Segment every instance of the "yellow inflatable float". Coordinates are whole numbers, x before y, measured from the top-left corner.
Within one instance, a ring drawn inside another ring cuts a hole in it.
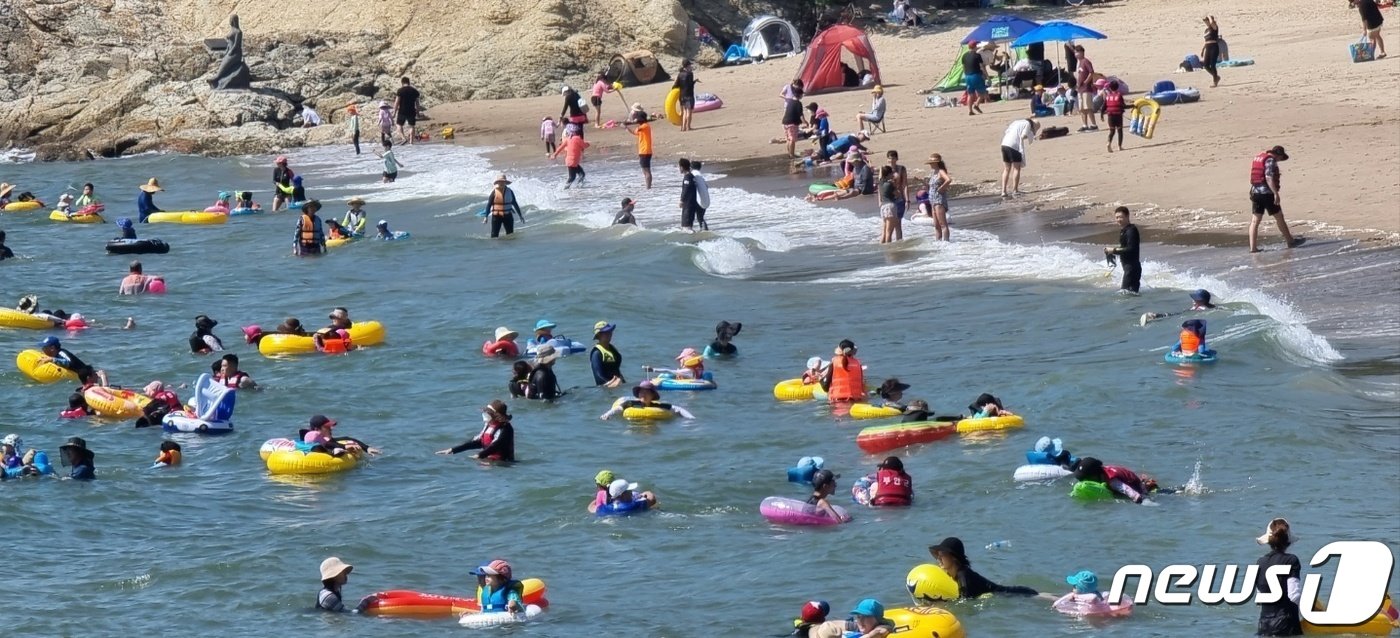
[[[93,409],[99,417],[125,419],[134,419],[143,415],[145,407],[153,400],[149,397],[130,390],[97,386],[93,386],[84,391],[83,395],[89,407]]]
[[[1365,635],[1386,636],[1391,634],[1395,628],[1400,627],[1400,621],[1393,621],[1386,615],[1385,610],[1392,608],[1392,599],[1387,595],[1379,612],[1369,620],[1358,625],[1344,626],[1322,626],[1314,625],[1305,620],[1301,621],[1304,635]],[[1325,603],[1321,606],[1325,609]]]
[[[181,211],[179,212],[163,212],[150,214],[147,219],[147,223],[169,223],[191,225],[208,225],[223,224],[228,221],[228,215],[219,213],[196,211]]]
[[[1024,418],[1018,415],[963,419],[956,422],[956,426],[958,434],[969,434],[983,432],[997,432],[1024,427]]]
[[[856,403],[851,405],[849,410],[850,416],[854,419],[864,419],[887,418],[899,416],[903,413],[900,409],[891,407],[877,406],[867,403]]]
[[[1135,100],[1129,111],[1129,132],[1145,139],[1152,139],[1160,116],[1160,106],[1158,102],[1148,98],[1140,98]]]
[[[22,350],[18,355],[16,361],[17,368],[30,379],[42,384],[49,384],[61,381],[78,381],[77,375],[72,371],[48,361],[48,357],[38,350]]]
[[[71,216],[58,210],[53,210],[48,219],[58,222],[84,224],[102,223],[106,220],[99,214],[87,214],[83,215],[75,214]]]
[[[340,247],[353,242],[357,238],[351,237],[330,239],[326,240],[326,248],[333,248]]]
[[[352,453],[347,453],[341,456],[334,456],[321,452],[304,453],[297,450],[278,450],[267,455],[265,461],[268,471],[274,475],[318,475],[342,472],[354,468],[358,461],[358,456]]]
[[[327,339],[324,352],[333,354],[348,351],[348,346],[359,347],[376,345],[382,343],[385,337],[385,329],[379,321],[354,322],[349,330],[350,341],[347,345],[339,339]],[[282,334],[268,334],[261,338],[258,345],[259,352],[265,356],[314,353],[318,351],[313,337]]]
[[[664,110],[667,121],[676,126],[680,126],[682,122],[681,115],[679,108],[680,92],[680,88],[672,88],[668,93],[665,99],[664,106]]]
[[[0,308],[0,328],[9,328],[43,330],[52,329],[56,327],[49,319],[8,308]]]
[[[960,590],[957,584],[940,566],[932,564],[921,564],[914,567],[906,576],[906,587],[914,600],[923,605],[931,604],[935,602],[954,601],[960,597]]]
[[[3,209],[6,212],[26,212],[36,210],[42,208],[43,204],[37,201],[25,201],[21,202],[12,202],[4,206]]]
[[[677,414],[671,410],[658,407],[629,407],[622,410],[622,416],[629,421],[653,421],[668,420],[672,418]],[[613,407],[619,407],[626,401],[631,400],[624,397],[614,402]]]
[[[884,618],[894,624],[892,635],[898,636],[952,638],[966,638],[966,634],[958,619],[949,611],[934,607],[917,607],[915,608],[898,608],[885,610]]]
[[[812,400],[814,397],[814,390],[820,386],[817,384],[804,384],[802,378],[796,378],[778,382],[773,389],[774,398],[780,401],[797,401]]]

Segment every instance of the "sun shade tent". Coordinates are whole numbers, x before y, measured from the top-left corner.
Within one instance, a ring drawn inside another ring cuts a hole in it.
[[[797,77],[803,81],[805,93],[811,94],[829,91],[836,91],[858,87],[845,86],[841,65],[844,61],[859,73],[869,72],[873,75],[875,84],[881,84],[879,71],[873,46],[864,32],[857,28],[847,25],[835,25],[817,35],[808,46]]]
[[[668,80],[669,76],[660,65],[654,54],[646,50],[639,50],[613,56],[608,65],[606,76],[608,80],[620,82],[625,86],[638,86]]]
[[[769,58],[795,55],[801,48],[800,34],[790,22],[774,16],[761,16],[756,18],[743,30],[742,43],[748,56],[754,58]]]

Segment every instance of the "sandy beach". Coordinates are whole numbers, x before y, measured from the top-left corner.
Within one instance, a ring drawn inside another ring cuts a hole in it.
[[[1169,4],[1113,2],[1077,8],[1017,8],[1016,14],[1035,20],[1067,19],[1108,34],[1108,40],[1082,42],[1098,71],[1125,79],[1136,97],[1162,78],[1202,89],[1200,103],[1164,107],[1154,140],[1128,136],[1124,153],[1105,152],[1106,130],[1078,134],[1079,117],[1042,118],[1046,125],[1070,127],[1071,135],[1031,146],[1022,186],[1031,207],[1087,206],[1088,220],[1110,220],[1113,205],[1129,205],[1139,224],[1182,231],[1243,232],[1248,222],[1247,177],[1253,155],[1276,144],[1286,146],[1292,159],[1283,166],[1284,211],[1296,235],[1343,235],[1375,243],[1400,244],[1400,119],[1393,106],[1400,92],[1399,49],[1377,62],[1352,64],[1346,48],[1360,35],[1360,18],[1341,1],[1283,0],[1267,4],[1191,0]],[[922,177],[922,160],[934,151],[943,154],[956,181],[995,194],[1001,170],[999,142],[1008,123],[1029,113],[1027,99],[983,106],[985,114],[969,118],[964,109],[926,108],[920,91],[938,82],[959,52],[959,41],[980,22],[1005,10],[937,12],[941,24],[920,29],[870,28],[889,105],[888,130],[873,137],[871,147],[878,156],[893,148]],[[783,146],[770,141],[781,136],[781,88],[797,73],[800,56],[753,65],[697,70],[698,91],[719,94],[726,107],[695,116],[695,131],[686,133],[662,121],[654,124],[657,171],[673,165],[676,157],[702,158],[709,163],[763,160],[783,165]],[[546,162],[537,134],[540,118],[558,115],[562,102],[557,93],[538,98],[450,103],[433,109],[431,127],[456,126],[458,144],[505,146],[494,158],[504,168]],[[1201,16],[1215,14],[1233,58],[1254,58],[1254,66],[1221,69],[1222,85],[1212,89],[1206,72],[1173,73],[1184,56],[1201,51]],[[870,92],[862,89],[807,97],[828,110],[837,132],[853,132],[857,112],[869,108]],[[635,153],[634,138],[621,129],[596,131],[589,128],[590,157],[625,158]],[[669,82],[624,89],[625,103],[639,102],[659,114]],[[624,100],[609,94],[602,110],[606,120],[624,115]],[[1260,244],[1278,243],[1277,231],[1266,221]],[[1390,36],[1400,17],[1388,9],[1383,35]],[[875,202],[858,199],[845,204],[876,210]],[[1393,36],[1391,48],[1400,47],[1400,36]]]

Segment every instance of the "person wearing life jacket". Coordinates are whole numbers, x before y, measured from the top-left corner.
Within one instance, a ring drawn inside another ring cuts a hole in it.
[[[626,381],[621,372],[622,356],[619,351],[611,342],[616,325],[605,321],[600,321],[595,324],[593,338],[595,343],[589,354],[591,367],[595,381],[595,385],[612,388],[617,387]]]
[[[160,451],[155,461],[156,466],[166,467],[180,465],[182,461],[182,449],[180,445],[173,441],[163,441],[160,446]]]
[[[224,349],[220,339],[212,333],[212,329],[218,325],[217,321],[210,318],[206,315],[200,314],[194,320],[195,329],[188,341],[192,353],[203,354],[220,351]]]
[[[1210,356],[1216,353],[1206,345],[1206,336],[1207,328],[1205,320],[1195,319],[1189,319],[1182,323],[1178,341],[1173,348],[1173,353],[1182,356],[1191,356],[1195,355]]]
[[[294,255],[314,255],[323,253],[326,249],[322,222],[317,213],[321,208],[319,200],[311,200],[302,205],[301,214],[297,226],[294,241]]]
[[[514,461],[514,431],[507,405],[499,400],[494,400],[482,410],[483,428],[476,437],[454,447],[438,451],[437,454],[452,455],[471,450],[481,450],[475,457],[481,460],[505,461],[510,462]]]
[[[1072,468],[1077,481],[1095,481],[1103,483],[1116,495],[1140,504],[1147,500],[1147,495],[1157,487],[1154,480],[1141,478],[1138,474],[1124,467],[1108,465],[1093,457],[1083,457]]]
[[[842,340],[835,350],[829,368],[829,381],[827,385],[828,398],[829,402],[850,402],[859,400],[866,396],[862,364],[855,356],[857,349],[854,343],[849,340]]]
[[[739,350],[730,342],[742,330],[742,323],[738,322],[731,323],[727,321],[721,321],[716,327],[716,338],[706,348],[704,354],[705,358],[716,358],[722,356],[736,356]]]
[[[352,238],[352,234],[347,231],[336,219],[328,219],[324,221],[325,225],[327,239],[348,239]]]
[[[512,190],[508,185],[512,183],[503,172],[493,183],[493,189],[488,195],[486,205],[487,219],[482,221],[489,221],[491,225],[491,238],[498,238],[501,230],[504,229],[507,236],[513,234],[514,226],[514,216],[518,216],[521,222],[524,223],[523,213]]]
[[[634,400],[620,400],[614,403],[612,407],[599,418],[607,420],[614,416],[621,414],[628,408],[657,408],[670,411],[686,419],[694,419],[693,415],[684,408],[660,400],[660,395],[654,384],[650,381],[643,381],[632,389]]]
[[[135,427],[146,427],[160,425],[164,417],[169,413],[183,410],[183,406],[177,394],[167,385],[157,380],[146,385],[141,393],[152,399],[143,409],[143,415],[136,420]]]
[[[319,351],[327,351],[327,341],[335,342],[338,338],[341,342],[348,340],[349,329],[354,325],[348,314],[348,309],[341,307],[336,307],[328,316],[332,324],[319,330],[312,336]]]
[[[229,353],[222,356],[220,360],[213,365],[214,380],[231,389],[240,389],[257,390],[257,385],[247,373],[240,370],[239,365],[239,357],[235,354]]]
[[[658,368],[647,366],[643,367],[644,371],[665,374],[669,374],[678,379],[703,379],[705,374],[703,362],[703,358],[697,350],[691,347],[683,349],[676,359],[681,367],[676,369]]]
[[[483,346],[483,353],[487,356],[496,356],[508,358],[519,358],[519,348],[515,341],[518,336],[517,332],[503,326],[495,329],[494,336],[494,341],[486,342]]]
[[[108,386],[108,379],[104,370],[97,369],[85,363],[74,354],[63,347],[59,339],[53,336],[48,336],[39,342],[38,346],[44,357],[43,361],[49,362],[73,372],[84,385],[89,385],[93,383],[104,386]]]
[[[891,455],[879,464],[872,487],[874,494],[871,500],[871,505],[878,506],[908,506],[912,504],[913,494],[912,478],[904,471],[904,467],[900,458]]]
[[[93,415],[97,413],[87,403],[82,391],[75,391],[69,396],[67,409],[60,412],[60,417],[67,419],[81,418]]]
[[[356,196],[346,201],[349,208],[345,214],[341,222],[341,226],[353,235],[358,236],[363,236],[367,222],[367,215],[363,209],[365,201],[362,197]]]
[[[1259,252],[1257,244],[1259,226],[1265,212],[1273,217],[1288,249],[1303,244],[1303,239],[1294,239],[1285,220],[1281,205],[1281,171],[1278,163],[1290,159],[1283,146],[1276,146],[1271,149],[1257,154],[1252,161],[1250,179],[1250,197],[1253,215],[1248,232],[1248,246],[1251,253]]]
[[[523,583],[512,578],[512,569],[509,563],[502,559],[495,559],[469,573],[478,577],[477,600],[481,613],[508,612],[518,613],[524,611],[523,594]]]
[[[1109,152],[1113,152],[1113,142],[1116,134],[1119,152],[1123,150],[1123,139],[1124,115],[1126,108],[1124,98],[1120,91],[1120,83],[1116,80],[1110,80],[1103,94],[1104,111],[1109,129],[1107,148]]]

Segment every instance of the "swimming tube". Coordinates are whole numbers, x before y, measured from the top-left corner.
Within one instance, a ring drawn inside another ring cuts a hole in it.
[[[388,237],[380,237],[376,234],[374,238],[383,241],[401,240],[410,238],[411,236],[410,232],[406,231],[392,231]]]
[[[260,208],[239,207],[229,210],[228,215],[233,216],[240,216],[257,214],[261,214],[265,211]]]
[[[859,432],[856,438],[856,443],[861,450],[869,454],[877,454],[908,446],[928,443],[947,438],[955,433],[957,429],[955,423],[932,421],[923,421],[881,426],[866,427]]]
[[[259,352],[265,356],[296,354],[305,354],[317,352],[313,337],[282,334],[270,334],[261,338],[258,345]],[[354,322],[349,330],[350,344],[356,347],[372,346],[382,343],[385,337],[385,329],[379,321]],[[338,338],[327,338],[326,353],[343,352],[348,349]]]
[[[830,183],[814,183],[809,186],[809,193],[814,195],[829,191],[838,190],[838,187]]]
[[[667,121],[676,126],[681,126],[681,115],[679,110],[680,88],[672,88],[668,93],[664,102],[664,111]]]
[[[790,525],[829,526],[849,522],[851,518],[848,512],[842,507],[833,505],[834,509],[841,518],[837,520],[818,510],[816,506],[807,504],[806,502],[784,497],[772,496],[766,498],[761,502],[760,511],[763,517],[772,523]]]
[[[199,211],[182,211],[178,212],[163,212],[150,214],[147,218],[147,223],[167,223],[191,225],[210,225],[223,224],[228,221],[228,215]]]
[[[1024,418],[1018,415],[1004,416],[963,419],[955,423],[959,434],[968,434],[980,432],[994,432],[1020,428],[1024,426]]]
[[[779,381],[773,388],[773,396],[780,401],[797,401],[810,400],[814,398],[814,388],[818,388],[820,384],[804,384],[801,378]]]
[[[1078,481],[1071,490],[1070,495],[1073,498],[1084,501],[1109,501],[1114,500],[1115,495],[1105,483],[1094,481]]]
[[[82,393],[89,407],[93,409],[99,417],[126,419],[134,419],[143,415],[145,407],[152,401],[150,397],[130,390],[97,386],[91,386]]]
[[[167,414],[162,420],[162,429],[167,432],[178,432],[208,434],[225,434],[233,431],[233,425],[231,421],[207,421],[199,418],[192,412],[178,411]]]
[[[716,95],[708,93],[701,93],[696,96],[693,112],[704,112],[716,110],[723,107],[724,102]]]
[[[936,636],[940,638],[966,638],[966,633],[959,620],[949,611],[935,607],[918,607],[914,608],[898,608],[885,610],[884,618],[894,623],[895,632],[912,636]]]
[[[664,373],[651,381],[660,390],[695,391],[712,390],[717,388],[717,384],[713,380],[712,372],[704,372],[701,379],[695,379],[677,378],[668,373]]]
[[[1386,595],[1380,611],[1370,619],[1358,625],[1342,626],[1322,626],[1314,625],[1306,620],[1302,621],[1303,635],[1337,635],[1341,634],[1386,636],[1391,634],[1394,626],[1384,611],[1392,606],[1391,597]],[[1325,610],[1325,602],[1319,601],[1321,605]]]
[[[459,621],[459,626],[471,628],[486,628],[523,623],[534,619],[542,613],[543,609],[536,605],[525,605],[525,611],[520,613],[506,612],[470,613],[462,615]]]
[[[7,308],[0,308],[0,328],[46,330],[58,327],[44,315],[29,314],[21,311]]]
[[[102,223],[105,221],[100,214],[84,214],[74,213],[71,217],[62,211],[55,210],[50,213],[49,219],[58,222],[83,224]]]
[[[170,246],[161,240],[157,239],[114,239],[106,243],[106,251],[111,254],[165,254],[169,252]]]
[[[1052,608],[1061,613],[1081,617],[1115,618],[1130,616],[1134,603],[1130,597],[1124,596],[1116,603],[1109,603],[1104,600],[1093,602],[1086,602],[1078,600],[1072,592],[1061,597],[1052,604]]]
[[[477,599],[419,592],[410,590],[390,590],[371,594],[360,601],[358,608],[364,615],[377,616],[406,617],[425,619],[458,617],[468,613],[479,613],[480,609]],[[521,598],[526,605],[534,605],[544,608],[548,607],[545,583],[539,579],[531,578],[521,580],[523,592]]]
[[[556,352],[562,356],[580,353],[587,351],[589,346],[577,341],[573,341],[563,337],[556,337],[546,342],[554,348]],[[527,355],[534,356],[542,344],[534,342],[527,343],[525,351]]]
[[[1072,475],[1071,471],[1058,465],[1034,464],[1019,466],[1014,472],[1013,479],[1019,482],[1042,481],[1048,481]]]
[[[594,514],[601,517],[606,516],[627,516],[632,514],[645,512],[649,510],[649,503],[644,500],[635,499],[625,503],[607,503],[595,509]]]
[[[24,375],[41,384],[49,384],[61,381],[78,381],[77,374],[50,361],[45,361],[46,355],[37,350],[30,349],[19,352],[16,361],[17,367]]]
[[[1195,102],[1199,101],[1201,96],[1199,90],[1191,87],[1177,89],[1151,94],[1147,97],[1161,105],[1166,105]]]
[[[1218,62],[1216,67],[1239,67],[1253,65],[1255,61],[1251,58],[1245,58],[1241,59],[1232,59]]]
[[[341,237],[343,238],[327,239],[325,243],[327,248],[334,248],[343,246],[356,240],[356,237]]]
[[[43,207],[43,203],[36,201],[27,201],[23,202],[12,202],[4,206],[3,210],[6,212],[25,212],[35,210]]]
[[[855,403],[850,406],[850,416],[854,419],[864,419],[887,418],[899,416],[904,413],[897,408],[881,406],[878,407],[868,403]]]
[[[659,407],[634,407],[624,408],[622,412],[622,416],[629,421],[647,421],[668,420],[674,417],[675,413],[671,410]],[[624,398],[620,398],[614,402],[613,407],[618,407],[629,399]]]
[[[39,473],[39,475],[54,475],[55,472],[46,452],[42,451],[36,451],[33,461],[33,466]],[[24,470],[27,469],[23,466],[18,467],[7,467],[2,470],[6,479],[25,478]]]
[[[261,459],[265,461],[273,452],[282,451],[292,451],[298,449],[298,443],[290,439],[284,438],[275,438],[265,441],[261,446],[259,452]]]
[[[1164,355],[1164,359],[1167,363],[1176,364],[1210,364],[1215,363],[1218,359],[1218,355],[1216,351],[1211,350],[1207,354],[1199,353],[1188,356],[1184,356],[1179,353],[1170,351]]]
[[[229,215],[230,209],[225,205],[219,204],[204,208],[203,212],[220,214],[223,215]]]
[[[278,450],[270,453],[264,460],[270,475],[316,475],[342,472],[354,468],[358,461],[358,455],[348,452],[338,457],[322,452],[305,453],[297,450]]]

